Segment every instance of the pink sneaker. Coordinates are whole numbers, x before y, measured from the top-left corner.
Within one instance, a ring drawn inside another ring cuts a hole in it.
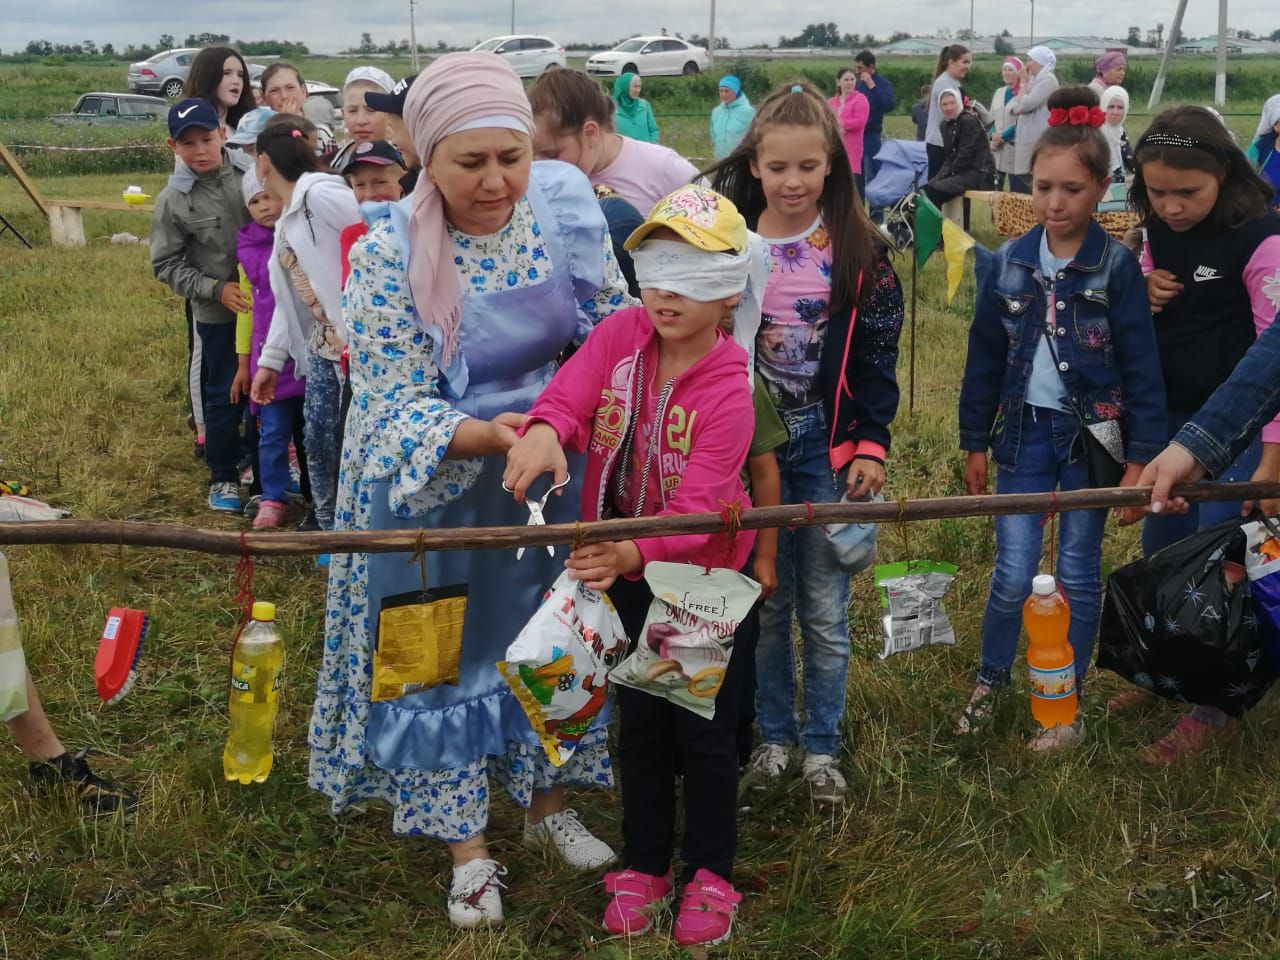
[[[260,501],[258,510],[251,527],[256,530],[269,529],[276,529],[280,527],[286,515],[287,504],[277,501],[264,499]]]
[[[615,935],[633,935],[645,933],[652,927],[654,914],[669,903],[673,888],[673,876],[670,871],[664,876],[659,877],[633,870],[605,873],[604,880],[605,890],[614,896],[605,910],[603,925],[608,932]]]
[[[676,944],[681,946],[722,944],[730,940],[734,913],[742,898],[730,883],[711,871],[704,868],[698,870],[690,883],[686,885],[674,926],[674,937]]]

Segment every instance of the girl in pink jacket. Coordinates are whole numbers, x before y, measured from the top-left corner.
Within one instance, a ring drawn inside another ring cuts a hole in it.
[[[864,131],[870,115],[870,105],[866,96],[855,89],[857,74],[851,66],[839,70],[837,76],[837,94],[827,101],[837,119],[843,133],[843,141],[860,198],[865,195],[865,184],[862,172]]]
[[[535,402],[519,439],[509,452],[504,482],[521,500],[532,480],[549,471],[562,481],[566,474],[565,449],[587,452],[581,507],[585,519],[718,512],[727,504],[750,505],[739,478],[752,437],[753,409],[746,351],[718,328],[742,302],[752,263],[746,223],[731,202],[706,188],[691,184],[664,198],[625,244],[632,254],[644,306],[619,311],[599,324]],[[710,720],[667,700],[620,684],[615,690],[621,715],[618,756],[623,773],[623,870],[605,876],[606,891],[612,895],[603,920],[613,934],[638,935],[651,928],[654,908],[672,898],[676,775],[682,776],[685,817],[683,895],[673,932],[679,946],[727,941],[740,895],[733,889],[738,761],[735,736],[741,695],[758,634],[758,614],[753,608],[735,634],[731,659]],[[688,535],[592,544],[573,550],[566,566],[593,589],[607,590],[634,647],[653,597],[642,575],[647,563],[661,560],[740,570],[746,564],[755,534],[745,530],[735,534]]]

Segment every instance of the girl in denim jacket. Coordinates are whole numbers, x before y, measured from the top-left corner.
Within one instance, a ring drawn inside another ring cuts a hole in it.
[[[969,453],[963,479],[970,495],[987,492],[988,448],[998,467],[996,493],[1029,493],[1090,487],[1080,439],[1085,426],[1118,419],[1127,432],[1123,486],[1135,483],[1143,464],[1161,450],[1165,396],[1144,280],[1135,257],[1091,218],[1110,181],[1110,148],[1098,128],[1103,118],[1092,90],[1074,86],[1050,96],[1051,126],[1039,140],[1032,159],[1032,204],[1040,225],[1001,247],[977,297],[961,394],[959,414],[961,448]],[[987,713],[993,692],[1008,683],[1019,636],[1021,609],[1042,558],[1042,515],[996,517],[996,559],[982,629],[982,660],[973,694],[959,721],[960,732],[969,732]],[[1079,688],[1089,665],[1099,622],[1101,595],[1101,547],[1106,511],[1092,510],[1063,513],[1056,573],[1072,609],[1069,632]],[[1033,750],[1049,750],[1072,744],[1084,732],[1081,718],[1073,726],[1050,728],[1030,743]]]

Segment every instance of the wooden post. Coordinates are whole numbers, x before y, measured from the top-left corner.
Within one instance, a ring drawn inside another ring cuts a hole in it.
[[[86,245],[82,210],[78,207],[64,205],[54,202],[49,205],[48,212],[51,240],[54,246],[70,247]]]
[[[3,143],[0,143],[0,162],[3,162],[38,209],[42,215],[48,217],[49,211],[45,200],[19,162]]]

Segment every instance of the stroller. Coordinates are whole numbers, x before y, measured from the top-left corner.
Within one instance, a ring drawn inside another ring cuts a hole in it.
[[[914,223],[915,195],[921,182],[927,179],[928,164],[925,143],[917,141],[888,139],[884,141],[875,159],[881,164],[879,170],[866,187],[866,200],[872,210],[882,209],[883,213],[880,229],[897,249],[908,249],[914,244]]]

